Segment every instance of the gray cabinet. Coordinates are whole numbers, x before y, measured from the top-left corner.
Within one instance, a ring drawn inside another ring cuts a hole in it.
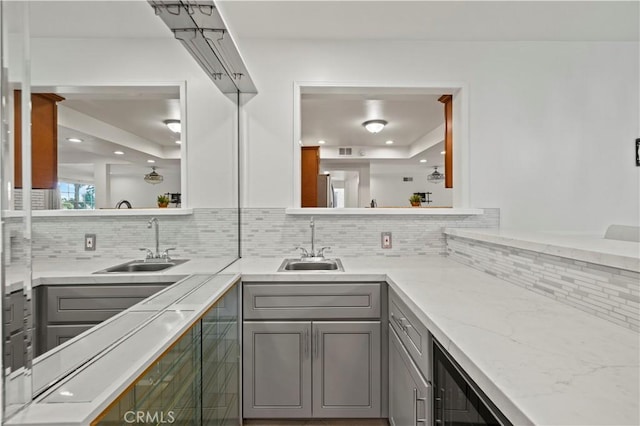
[[[245,321],[243,337],[244,393],[244,416],[248,418],[294,418],[317,417],[324,418],[367,417],[380,418],[381,381],[380,376],[380,321],[295,321],[285,322],[273,321],[263,322]]]
[[[389,335],[389,422],[391,426],[415,426],[419,424],[428,425],[432,424],[431,404],[432,396],[432,388],[420,371],[401,342],[397,333],[391,328]]]
[[[243,362],[244,416],[250,418],[272,418],[291,417],[298,418],[311,417],[312,412],[311,405],[311,323],[307,321],[291,322],[245,322],[243,334]]]
[[[83,332],[140,302],[171,284],[167,282],[149,282],[151,283],[93,284],[59,285],[43,285],[36,288],[36,356],[40,355],[77,336]]]
[[[24,317],[25,299],[22,290],[11,293],[4,298],[4,317],[3,321],[4,333],[3,333],[5,341],[3,345],[4,351],[4,360],[3,364],[5,368],[10,368],[14,371],[24,366],[25,360],[24,324],[23,317]]]
[[[380,360],[381,354],[380,321],[323,321],[312,323],[312,332],[314,339],[311,346],[314,355],[312,364],[313,374],[313,416],[324,418],[361,417],[380,417],[381,411],[381,365]]]
[[[245,283],[243,299],[244,312],[243,345],[243,414],[247,418],[379,418],[383,411],[382,375],[386,376],[386,364],[382,366],[381,328],[380,317],[385,305],[380,293],[381,283],[332,283]]]

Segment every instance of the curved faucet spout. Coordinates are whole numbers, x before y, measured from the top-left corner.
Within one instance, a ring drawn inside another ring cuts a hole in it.
[[[147,224],[147,228],[151,228],[155,223],[155,253],[154,257],[156,258],[160,258],[161,257],[159,249],[159,220],[155,217],[154,217],[149,220]]]

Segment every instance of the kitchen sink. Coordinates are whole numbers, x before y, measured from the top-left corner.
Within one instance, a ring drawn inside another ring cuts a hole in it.
[[[189,259],[173,259],[168,261],[155,261],[135,260],[94,272],[94,274],[111,273],[124,273],[147,272],[153,272],[162,271],[177,265],[187,262]]]
[[[345,272],[340,259],[325,259],[323,258],[319,259],[313,258],[307,259],[303,258],[301,259],[285,259],[279,267],[278,272],[303,271],[334,271]]]

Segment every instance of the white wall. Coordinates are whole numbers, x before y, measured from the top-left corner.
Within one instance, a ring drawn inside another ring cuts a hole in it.
[[[453,199],[453,190],[444,188],[444,181],[437,184],[429,183],[427,179],[428,174],[432,173],[433,169],[425,166],[420,170],[408,168],[405,172],[398,171],[396,167],[387,167],[379,165],[372,165],[370,181],[371,183],[371,197],[376,199],[378,207],[410,207],[409,197],[415,192],[429,192],[433,193],[429,197],[433,202],[429,204],[423,202],[423,206],[440,207],[451,207]],[[402,177],[413,177],[413,181],[409,182],[404,182]]]
[[[420,85],[431,82],[465,82],[469,90],[470,204],[475,207],[500,207],[502,227],[603,233],[608,223],[637,224],[639,215],[640,169],[635,167],[632,147],[640,132],[639,123],[638,42],[406,42],[306,41],[242,39],[238,44],[259,91],[258,95],[246,103],[245,167],[248,171],[244,199],[252,207],[290,207],[293,202],[293,82],[345,82]],[[277,158],[280,166],[274,169],[264,158]]]
[[[111,192],[111,207],[112,209],[119,200],[126,200],[130,202],[133,208],[157,208],[157,196],[166,193],[175,193],[180,192],[180,177],[178,173],[171,174],[163,172],[164,181],[162,183],[153,185],[147,183],[138,175],[133,176],[129,175],[112,175],[110,180]],[[170,207],[175,207],[172,203]]]
[[[34,38],[32,42],[32,86],[133,85],[146,85],[186,82],[186,103],[187,115],[185,132],[187,156],[186,160],[188,207],[229,207],[237,205],[237,153],[235,141],[237,130],[236,105],[216,87],[177,40],[168,39],[50,39]]]

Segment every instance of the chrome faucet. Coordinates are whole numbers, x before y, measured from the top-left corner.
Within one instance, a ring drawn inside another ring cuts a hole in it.
[[[155,216],[149,220],[147,224],[147,228],[152,228],[155,224],[155,253],[151,250],[147,248],[140,248],[140,250],[145,251],[146,255],[145,259],[148,261],[170,261],[169,251],[176,249],[174,248],[168,248],[164,250],[161,255],[159,248],[159,221]]]
[[[159,222],[157,218],[153,216],[148,222],[146,227],[150,229],[155,223],[155,251],[154,258],[160,258],[159,243]]]
[[[315,257],[315,225],[313,215],[310,219],[311,237],[311,253],[312,257]]]
[[[301,250],[301,258],[324,258],[324,251],[329,251],[332,249],[329,247],[323,247],[315,251],[315,224],[314,219],[312,216],[310,220],[311,236],[311,250],[309,251],[302,247],[299,246],[295,248]]]

